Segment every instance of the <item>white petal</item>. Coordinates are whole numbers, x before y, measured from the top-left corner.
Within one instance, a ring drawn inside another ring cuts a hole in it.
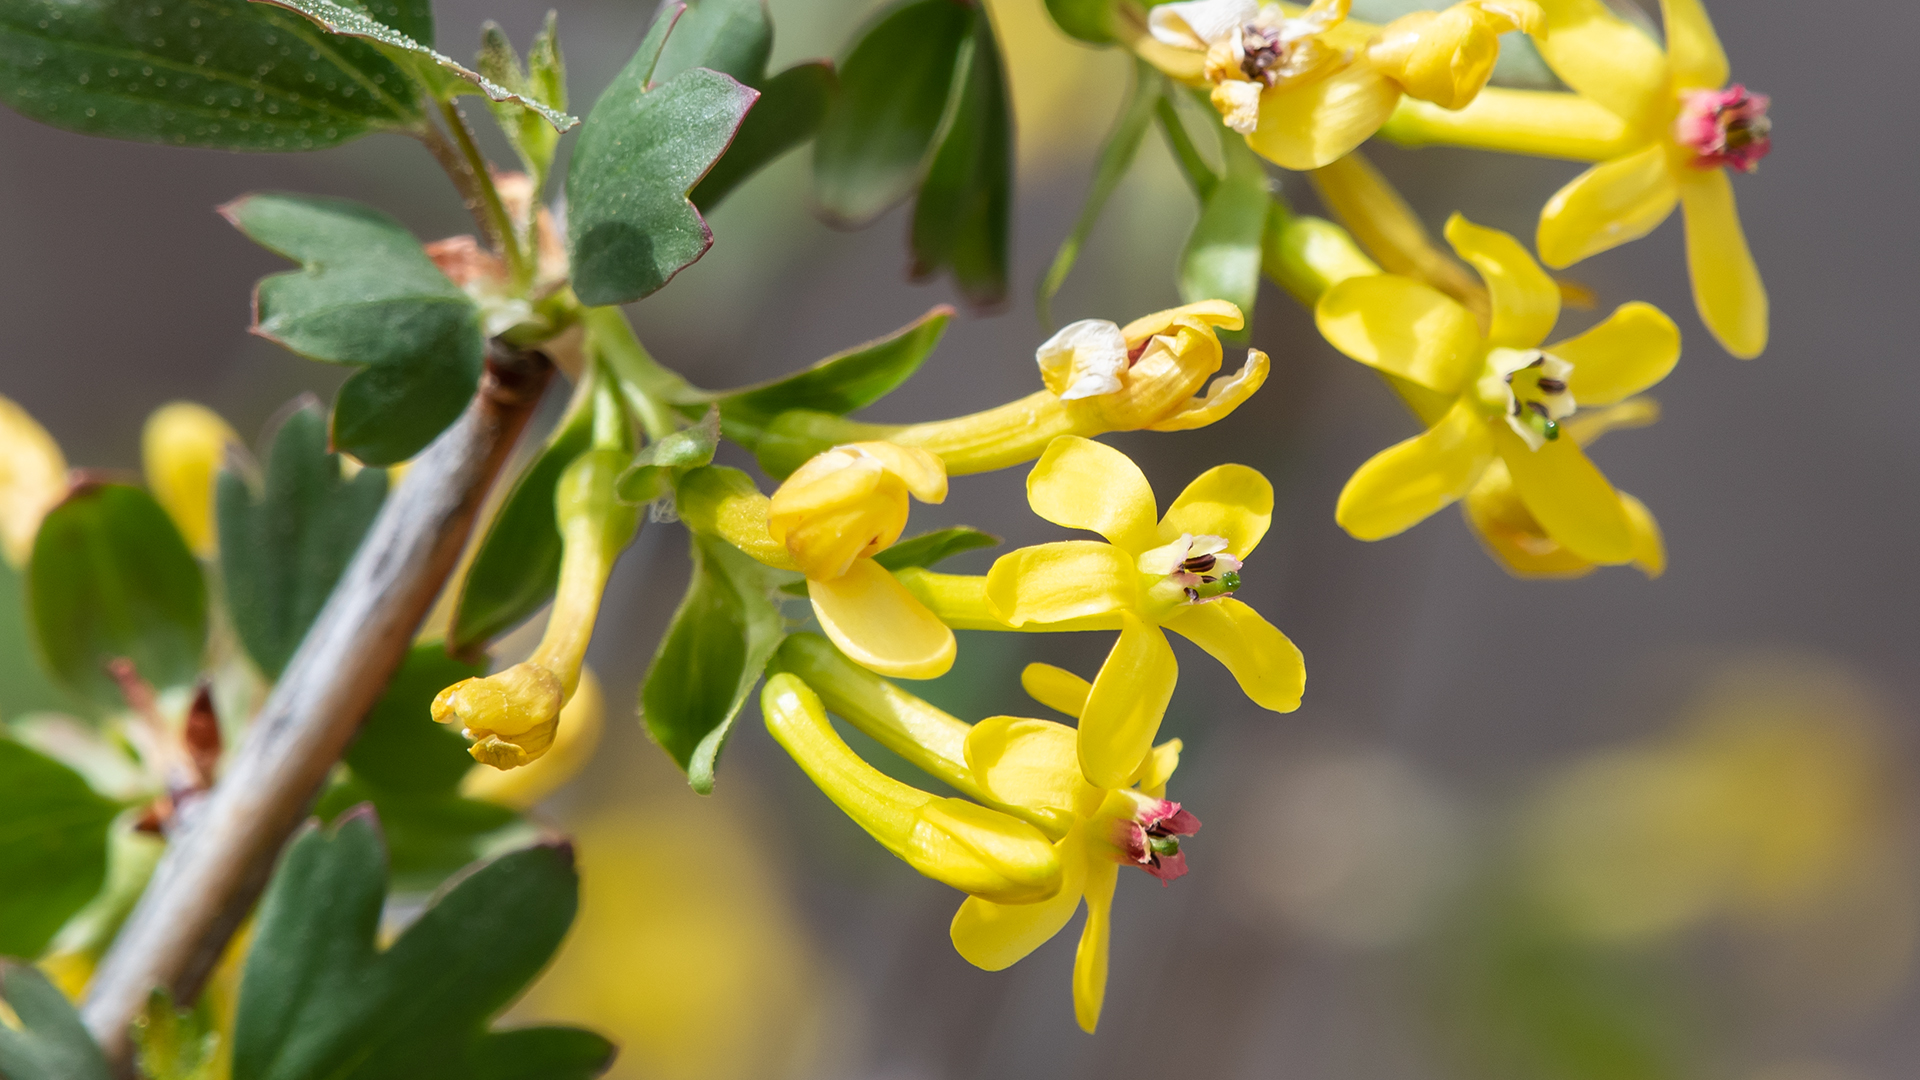
[[[1036,349],[1036,359],[1046,385],[1064,400],[1070,400],[1121,390],[1119,378],[1128,368],[1127,343],[1119,327],[1110,321],[1088,319],[1069,324]]]
[[[1174,47],[1203,49],[1253,18],[1259,9],[1256,0],[1184,0],[1180,2],[1157,5],[1149,13],[1149,31],[1155,39]]]

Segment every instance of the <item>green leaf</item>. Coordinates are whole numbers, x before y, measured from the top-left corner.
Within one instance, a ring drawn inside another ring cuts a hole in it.
[[[1218,183],[1220,178],[1200,153],[1184,120],[1180,115],[1175,96],[1163,93],[1155,105],[1155,115],[1177,163],[1197,196],[1204,203]]]
[[[920,181],[934,137],[947,110],[958,54],[971,29],[971,9],[953,0],[909,0],[887,9],[861,37],[841,67],[840,93],[821,126],[815,144],[813,167],[815,196],[824,215],[842,225],[864,225],[907,197]]]
[[[425,794],[398,792],[378,788],[353,775],[343,775],[324,791],[313,809],[316,816],[332,822],[363,804],[371,804],[378,814],[385,833],[394,890],[411,893],[430,893],[471,863],[537,841],[540,834],[515,811],[504,806],[445,793]]]
[[[693,569],[689,587],[649,667],[641,697],[642,717],[651,736],[688,774],[690,785],[700,794],[712,793],[718,758],[737,715],[785,633],[785,620],[770,596],[782,581],[793,576],[764,567],[722,540],[689,532]]]
[[[32,712],[57,710],[71,707],[70,700],[50,679],[42,667],[31,640],[23,576],[4,560],[0,558],[0,720],[7,720]]]
[[[486,664],[468,664],[450,656],[441,644],[414,645],[343,757],[357,778],[379,791],[411,795],[447,795],[456,792],[461,779],[473,765],[466,739],[453,727],[434,722],[429,707],[439,691],[461,680],[485,674]]]
[[[215,1080],[223,1075],[221,1039],[210,995],[203,995],[192,1009],[178,1010],[166,990],[155,989],[149,997],[147,1008],[135,1019],[132,1029],[140,1075],[148,1080]]]
[[[107,831],[119,807],[93,791],[81,776],[59,762],[14,741],[0,738],[0,883],[0,955],[36,956],[62,924],[91,900],[104,882],[107,865]]]
[[[1046,7],[1056,25],[1067,34],[1079,40],[1098,45],[1110,44],[1114,39],[1112,27],[1114,0],[1046,0]]]
[[[220,211],[253,241],[302,265],[303,269],[266,277],[256,289],[254,332],[313,360],[364,367],[342,386],[333,409],[331,445],[371,465],[389,465],[413,456],[462,413],[477,387],[485,349],[478,306],[439,270],[410,233],[384,213],[347,200],[264,193],[241,198]]]
[[[593,410],[591,389],[583,382],[567,412],[532,465],[526,468],[492,520],[462,584],[450,635],[450,647],[456,654],[467,655],[526,620],[548,602],[557,587],[563,545],[554,508],[557,489],[563,471],[592,444]]]
[[[761,96],[751,109],[729,149],[691,192],[692,203],[703,212],[709,211],[751,175],[814,136],[824,122],[839,87],[831,65],[823,61],[799,63],[760,84]]]
[[[1262,247],[1271,200],[1268,178],[1261,160],[1239,138],[1222,128],[1226,171],[1208,196],[1180,259],[1179,289],[1183,303],[1217,298],[1236,304],[1246,317],[1246,324],[1239,332],[1221,334],[1224,339],[1245,342],[1250,334],[1261,269]]]
[[[1051,302],[1063,284],[1111,195],[1131,166],[1165,87],[1165,78],[1145,60],[1135,60],[1133,81],[1128,98],[1102,150],[1086,200],[1070,234],[1061,244],[1052,263],[1037,289],[1037,305],[1043,325],[1053,326]]]
[[[113,1080],[107,1063],[66,997],[32,966],[0,958],[0,997],[19,1021],[19,1028],[0,1022],[0,1075],[12,1080]]]
[[[650,82],[679,5],[666,5],[639,50],[600,98],[583,126],[567,173],[568,226],[575,292],[590,307],[627,303],[652,293],[705,253],[712,243],[711,229],[686,196],[728,147],[758,93],[727,75],[696,67],[657,87]]]
[[[552,103],[557,110],[566,108],[565,70],[557,39],[557,13],[550,10],[529,57],[530,70],[523,65],[501,26],[490,20],[482,25],[482,46],[474,66],[484,77],[516,93]],[[540,114],[518,106],[514,101],[489,101],[489,109],[534,182],[536,192],[544,187],[560,135]]]
[[[286,416],[267,451],[263,489],[256,495],[242,476],[231,468],[222,471],[217,487],[220,558],[227,605],[238,637],[254,661],[271,680],[280,676],[377,515],[388,488],[384,470],[363,469],[349,481],[342,474],[340,457],[327,451],[327,423],[319,403],[310,401]]]
[[[107,0],[0,0],[0,100],[32,119],[70,131],[136,141],[251,151],[295,151],[333,147],[374,131],[404,129],[421,123],[421,103],[409,78],[375,48],[362,42],[334,40],[299,17],[240,0],[151,0],[142,4]],[[374,2],[376,12],[405,14],[399,5]]]
[[[207,633],[207,597],[201,570],[165,510],[144,490],[124,484],[84,482],[44,518],[36,537],[28,575],[30,619],[39,650],[51,673],[68,688],[99,707],[114,708],[123,704],[119,688],[106,669],[110,660],[129,658],[140,676],[161,689],[191,683],[198,673]]]
[[[1001,543],[1001,538],[967,526],[957,526],[926,533],[898,542],[873,556],[874,562],[891,571],[912,567],[930,567],[950,557],[969,551],[995,547]]]
[[[689,0],[662,47],[650,81],[663,84],[699,66],[727,75],[748,86],[756,86],[763,79],[772,47],[773,31],[764,0]]]
[[[635,505],[648,503],[666,494],[679,470],[704,466],[712,461],[721,436],[719,409],[713,407],[699,424],[667,435],[643,449],[617,482],[616,495],[624,502]]]
[[[912,277],[925,278],[949,270],[962,295],[977,307],[992,307],[1005,299],[1009,277],[1010,231],[1013,179],[1013,121],[1009,91],[990,17],[984,7],[976,9],[957,106],[925,177],[914,210],[911,234]]]
[[[561,133],[579,124],[579,120],[546,103],[498,84],[405,33],[380,21],[361,9],[342,5],[331,0],[258,0],[304,15],[331,33],[373,42],[385,48],[388,53],[437,65],[438,69],[467,82],[491,101],[513,103],[538,114]],[[415,74],[427,74],[416,64]]]
[[[596,1075],[613,1057],[604,1039],[598,1063],[582,1067],[584,1034],[558,1037],[488,1032],[488,1023],[534,978],[560,943],[577,907],[577,878],[569,845],[545,844],[506,854],[467,873],[383,951],[376,942],[385,890],[382,835],[373,813],[362,809],[346,815],[328,831],[309,825],[291,843],[258,910],[254,943],[245,965],[234,1030],[233,1079],[240,1080],[465,1080],[496,1046],[512,1051],[484,1069],[499,1080],[543,1080]]]

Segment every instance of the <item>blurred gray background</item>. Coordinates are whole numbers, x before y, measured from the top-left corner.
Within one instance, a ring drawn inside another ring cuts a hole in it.
[[[1671,567],[1658,582],[1619,567],[1573,582],[1518,582],[1487,557],[1455,512],[1376,545],[1347,538],[1331,517],[1340,484],[1371,453],[1413,432],[1412,420],[1374,377],[1318,340],[1307,312],[1269,287],[1253,335],[1275,362],[1268,386],[1229,421],[1197,433],[1121,436],[1167,502],[1200,470],[1229,459],[1261,468],[1276,483],[1279,507],[1240,594],[1303,647],[1310,675],[1305,707],[1286,717],[1257,711],[1218,665],[1186,644],[1168,731],[1188,741],[1172,793],[1207,823],[1188,847],[1192,874],[1170,887],[1127,874],[1118,893],[1111,989],[1098,1036],[1074,1027],[1067,983],[1077,927],[1006,973],[976,972],[945,941],[955,895],[892,862],[836,815],[747,715],[711,799],[696,799],[632,721],[634,690],[687,575],[679,525],[649,525],[619,567],[590,656],[613,701],[600,758],[545,813],[581,834],[588,900],[573,948],[523,1011],[599,1023],[627,1046],[617,1076],[684,1078],[827,1076],[894,1080],[1176,1075],[1201,1077],[1894,1080],[1920,1070],[1912,800],[1920,546],[1920,368],[1909,353],[1920,240],[1910,201],[1920,156],[1896,94],[1920,34],[1920,10],[1901,3],[1723,0],[1711,6],[1739,81],[1773,96],[1775,153],[1734,186],[1773,304],[1773,342],[1757,361],[1734,361],[1700,327],[1689,298],[1679,224],[1572,269],[1603,307],[1563,318],[1563,336],[1630,298],[1654,302],[1680,322],[1687,346],[1654,428],[1611,435],[1595,455],[1615,483],[1646,501],[1664,527]],[[0,390],[40,418],[79,466],[135,469],[144,415],[176,397],[209,403],[247,437],[297,392],[331,393],[342,375],[246,335],[251,283],[285,264],[248,243],[211,209],[251,189],[332,193],[381,205],[428,239],[471,230],[449,185],[419,145],[384,135],[319,155],[245,156],[123,144],[60,133],[0,110]],[[631,314],[654,354],[706,387],[764,379],[896,328],[953,293],[904,281],[906,214],[845,234],[808,217],[804,152],[760,175],[715,214],[712,252]],[[924,371],[870,414],[880,421],[956,415],[1031,392],[1041,328],[1027,297],[1072,221],[1125,78],[1125,59],[1071,45],[1046,23],[1036,0],[994,0],[1022,122],[1014,300],[993,315],[963,312]],[[1055,309],[1121,321],[1175,302],[1172,267],[1194,209],[1154,134]],[[1369,149],[1435,229],[1452,210],[1530,239],[1539,206],[1578,166],[1464,151]],[[1040,658],[1092,675],[1107,637],[962,634],[960,668],[924,693],[966,718],[1039,711],[1018,692],[1019,665]],[[579,113],[637,44],[652,1],[565,0],[559,21]],[[945,506],[916,509],[912,529],[967,522],[1024,544],[1062,537],[1026,510],[1022,470],[956,480]],[[776,64],[837,53],[869,10],[862,0],[774,0]],[[439,46],[462,55],[491,16],[525,47],[547,6],[442,0]],[[1738,805],[1745,870],[1718,868],[1689,827]],[[1311,210],[1306,184],[1286,176],[1282,190]]]

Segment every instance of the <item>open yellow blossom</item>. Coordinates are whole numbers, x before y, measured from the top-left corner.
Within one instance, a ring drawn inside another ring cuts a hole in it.
[[[1239,587],[1239,569],[1271,524],[1272,486],[1255,470],[1239,465],[1219,465],[1192,481],[1157,522],[1154,494],[1137,465],[1116,450],[1082,438],[1064,437],[1052,443],[1028,477],[1028,499],[1036,514],[1056,524],[1100,533],[1106,541],[1066,541],[1021,548],[999,558],[985,578],[906,571],[901,578],[949,625],[1035,632],[1119,629],[1120,635],[1093,685],[1080,730],[1079,759],[1088,781],[1106,788],[1126,787],[1151,748],[1178,676],[1177,663],[1161,627],[1181,633],[1226,665],[1249,697],[1261,707],[1284,713],[1298,707],[1305,677],[1301,654],[1291,641],[1248,606],[1227,595]]]
[[[556,596],[543,639],[528,660],[486,677],[466,679],[441,691],[430,706],[434,721],[459,724],[473,744],[469,751],[476,760],[499,769],[513,769],[533,762],[551,749],[563,710],[580,684],[584,656],[612,566],[638,527],[637,511],[615,497],[615,483],[632,456],[624,450],[597,447],[583,453],[566,469],[556,490],[556,515],[564,544]]]
[[[9,399],[0,396],[0,553],[16,568],[24,567],[30,557],[33,541],[43,516],[68,492],[67,463],[54,438],[22,408]]]
[[[1128,430],[1180,431],[1203,427],[1226,417],[1263,385],[1270,368],[1267,355],[1250,349],[1243,367],[1230,376],[1213,377],[1224,363],[1216,328],[1237,329],[1245,323],[1238,307],[1225,301],[1209,300],[1152,313],[1123,326],[1102,320],[1083,320],[1065,327],[1035,351],[1045,388],[1008,404],[958,418],[907,425],[868,424],[825,413],[801,410],[784,413],[769,425],[757,452],[762,463],[777,476],[828,445],[858,440],[879,440],[930,451],[941,459],[949,476],[1007,468],[1035,459],[1054,438],[1067,434],[1088,437]]]
[[[215,480],[226,459],[229,447],[242,445],[238,436],[218,414],[199,404],[181,401],[164,405],[148,417],[142,435],[143,467],[150,490],[177,526],[192,552],[204,559],[214,554],[218,542],[214,516]]]
[[[1729,65],[1701,0],[1661,0],[1667,48],[1613,13],[1599,0],[1542,0],[1546,26],[1538,41],[1544,60],[1578,95],[1494,90],[1458,113],[1443,114],[1414,102],[1405,105],[1387,133],[1404,142],[1445,142],[1599,162],[1556,193],[1542,211],[1536,244],[1543,262],[1558,269],[1648,234],[1680,206],[1685,218],[1686,246],[1695,301],[1705,325],[1732,355],[1750,359],[1764,350],[1768,336],[1768,298],[1742,231],[1726,166],[1752,172],[1770,149],[1769,98],[1728,83]]]
[[[1326,339],[1349,356],[1452,404],[1428,417],[1429,430],[1373,456],[1348,482],[1336,507],[1336,519],[1350,534],[1369,541],[1395,535],[1470,492],[1496,460],[1504,463],[1514,490],[1542,535],[1587,562],[1616,565],[1634,559],[1639,546],[1633,516],[1611,485],[1560,426],[1581,406],[1616,403],[1662,380],[1680,356],[1679,333],[1669,318],[1648,304],[1630,302],[1584,334],[1542,347],[1559,316],[1560,294],[1554,283],[1510,235],[1472,225],[1457,214],[1446,224],[1448,242],[1484,277],[1491,296],[1491,328],[1484,335],[1467,309],[1427,285],[1394,275],[1353,278],[1331,287],[1316,307],[1316,322]]]
[[[1346,19],[1350,0],[1316,0],[1303,11],[1257,0],[1183,0],[1154,6],[1133,46],[1150,62],[1191,84],[1210,88],[1210,98],[1228,128],[1245,136],[1252,149],[1285,168],[1304,170],[1324,166],[1353,150],[1386,122],[1404,93],[1455,110],[1471,102],[1489,80],[1498,55],[1500,34],[1519,29],[1538,29],[1542,14],[1532,0],[1465,0],[1441,12],[1413,12],[1382,28]]]
[[[1517,577],[1570,578],[1589,574],[1597,565],[1565,547],[1546,533],[1521,499],[1504,460],[1495,459],[1460,503],[1466,520],[1493,557]],[[1608,407],[1580,412],[1560,423],[1562,434],[1584,449],[1608,430],[1650,424],[1657,416],[1658,408],[1650,399],[1636,398]],[[1650,578],[1663,574],[1666,558],[1663,540],[1655,519],[1642,502],[1628,493],[1616,491],[1622,511],[1627,517],[1633,540],[1632,562]]]

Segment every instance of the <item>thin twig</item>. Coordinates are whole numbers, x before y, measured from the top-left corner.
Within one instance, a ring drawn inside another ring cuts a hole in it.
[[[332,768],[397,668],[464,546],[483,498],[548,381],[552,368],[543,356],[493,344],[480,391],[461,418],[422,453],[389,500],[261,711],[227,774],[188,816],[96,975],[80,1012],[89,1029],[118,1068],[128,1070],[131,1051],[128,1029],[156,987],[167,989],[177,1003],[191,1001],[263,888],[284,842],[302,821]]]

